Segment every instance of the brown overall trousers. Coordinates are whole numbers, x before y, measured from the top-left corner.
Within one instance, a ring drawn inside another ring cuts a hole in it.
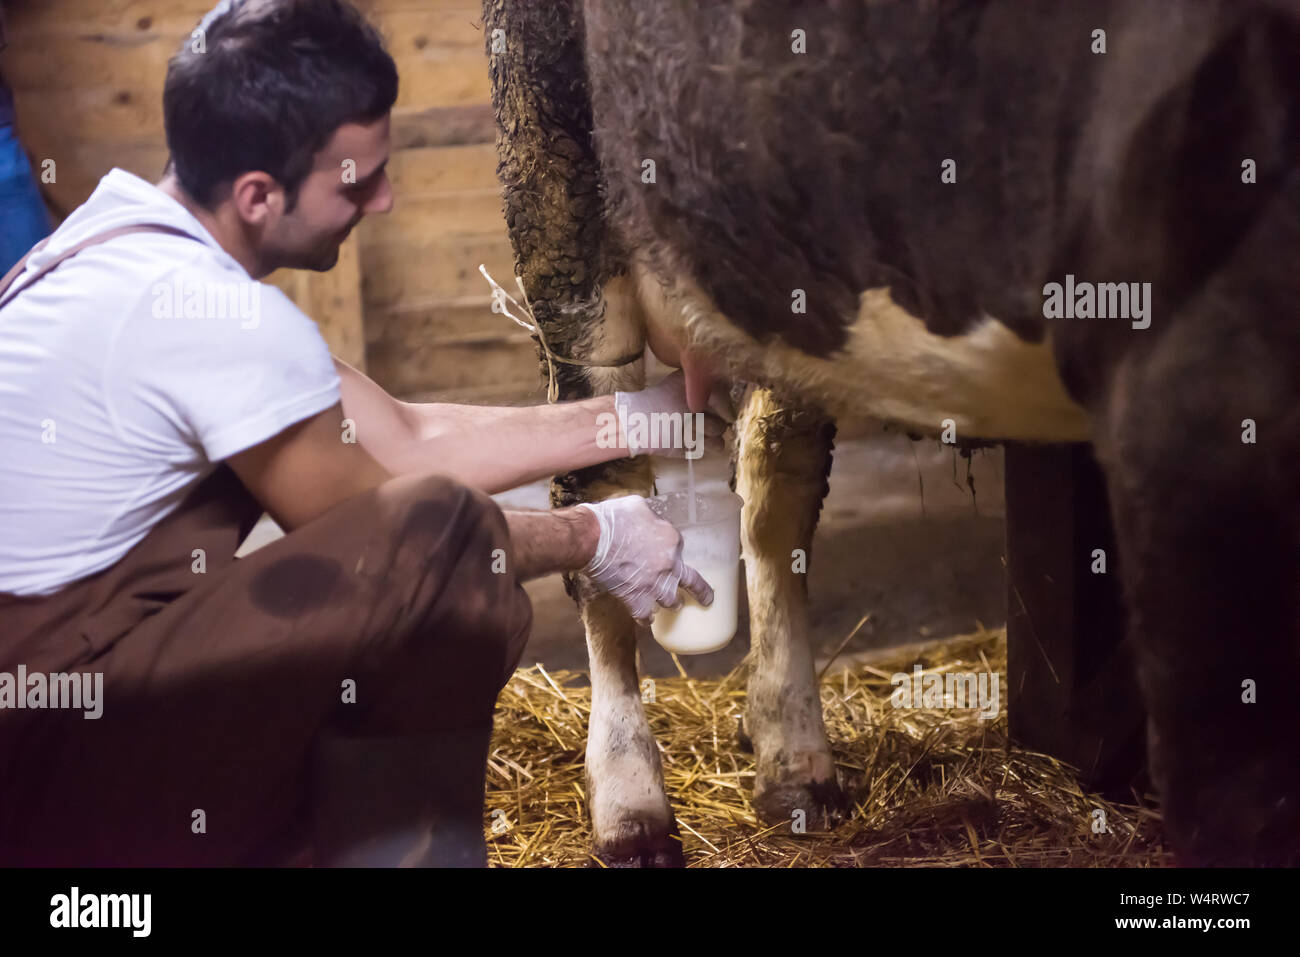
[[[46,596],[0,595],[0,673],[102,672],[102,717],[88,720],[78,709],[0,709],[0,865],[228,865],[273,863],[483,865],[483,781],[495,699],[519,660],[531,626],[532,605],[513,573],[496,574],[495,549],[511,554],[505,517],[488,496],[438,476],[402,477],[347,500],[313,521],[240,560],[233,555],[262,510],[228,467],[222,464],[116,565]]]

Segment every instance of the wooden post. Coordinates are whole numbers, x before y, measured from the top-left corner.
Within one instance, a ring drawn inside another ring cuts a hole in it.
[[[1145,718],[1125,629],[1117,556],[1103,476],[1087,445],[1030,446],[1006,445],[1006,489],[1008,581],[1008,712],[1011,738],[1023,747],[1051,754],[1080,768],[1086,787],[1131,800],[1130,788],[1146,789]],[[1105,573],[1094,573],[1095,549],[1105,552]]]

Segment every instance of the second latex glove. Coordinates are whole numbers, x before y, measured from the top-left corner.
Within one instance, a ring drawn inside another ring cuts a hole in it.
[[[599,522],[600,536],[595,553],[583,570],[596,585],[620,599],[635,619],[649,622],[659,605],[675,609],[682,604],[677,587],[686,588],[703,606],[713,603],[713,590],[698,572],[681,561],[682,543],[680,534],[674,526],[655,515],[644,498],[632,495],[577,506],[593,511]]]
[[[663,424],[674,422],[667,415],[693,416],[687,404],[685,375],[679,369],[639,392],[614,392],[616,410],[622,409],[620,423],[626,424],[626,434],[620,436],[629,449],[629,455],[651,454],[680,458],[686,457],[687,419],[683,418],[681,432],[670,427],[664,435]],[[689,437],[693,447],[720,451],[724,448],[722,434],[735,415],[725,398],[725,391],[720,387],[711,398],[708,412],[701,413],[702,419],[691,418]],[[695,423],[702,423],[703,435],[698,433]]]

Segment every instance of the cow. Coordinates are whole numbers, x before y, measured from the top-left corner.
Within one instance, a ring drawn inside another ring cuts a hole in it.
[[[484,0],[484,16],[506,217],[522,282],[551,352],[571,361],[550,365],[564,399],[640,387],[643,348],[685,371],[691,402],[701,405],[714,377],[756,383],[737,422],[737,472],[753,644],[743,731],[756,752],[755,807],[766,820],[788,820],[794,807],[833,818],[842,809],[807,640],[805,577],[791,572],[791,550],[809,547],[826,487],[836,420],[883,420],[926,435],[948,429],[964,440],[1090,441],[1106,476],[1137,674],[1146,710],[1150,772],[1162,796],[1166,837],[1181,864],[1300,864],[1300,697],[1287,683],[1300,675],[1300,268],[1300,4],[1278,0],[1059,3],[1006,0],[630,3],[613,0]],[[658,758],[637,694],[634,624],[616,602],[576,575],[566,581],[586,627],[593,689],[586,769],[595,854],[607,864],[658,866],[683,862]],[[639,457],[557,477],[553,504],[652,490],[650,462]]]

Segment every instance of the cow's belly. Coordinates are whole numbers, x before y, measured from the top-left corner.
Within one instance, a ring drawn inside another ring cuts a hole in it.
[[[1088,440],[1089,430],[1086,412],[1067,395],[1052,358],[1050,341],[1031,345],[991,317],[962,336],[938,336],[928,331],[921,320],[895,305],[886,288],[866,290],[859,298],[859,310],[843,350],[827,358],[812,357],[778,340],[761,346],[713,307],[710,299],[692,283],[680,281],[665,287],[638,265],[632,272],[645,318],[695,347],[721,357],[730,376],[773,384],[819,404],[839,420],[882,419],[928,434],[942,434],[950,422],[958,439],[1009,439],[1051,441]]]

